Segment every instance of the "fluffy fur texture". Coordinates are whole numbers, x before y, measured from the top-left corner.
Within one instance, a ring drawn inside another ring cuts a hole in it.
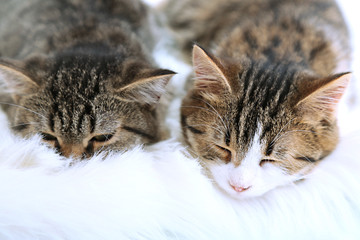
[[[206,178],[196,160],[189,157],[177,141],[166,141],[145,149],[137,148],[125,153],[108,156],[104,162],[98,157],[94,157],[88,161],[68,167],[69,162],[42,145],[39,138],[24,140],[11,134],[7,129],[5,116],[0,114],[0,239],[9,240],[39,239],[54,240],[96,240],[100,239],[145,240],[185,239],[190,240],[230,239],[359,239],[360,235],[360,192],[359,162],[360,149],[359,113],[355,111],[353,115],[343,115],[340,124],[342,132],[339,144],[335,151],[320,163],[307,179],[294,185],[275,189],[261,197],[247,200],[233,200],[214,187],[211,181]],[[181,89],[185,76],[190,70],[188,66],[169,56],[163,46],[169,44],[166,38],[153,55],[167,67],[172,66],[174,70],[180,73],[170,84],[177,89]],[[179,112],[180,100],[184,93],[178,90],[166,120],[167,125],[171,127],[171,134],[174,138],[180,135]],[[353,9],[353,2],[349,1],[349,10]]]
[[[218,191],[202,173],[201,168],[195,159],[189,159],[184,153],[184,149],[174,142],[163,142],[144,150],[137,148],[126,153],[108,156],[105,162],[99,157],[68,167],[69,162],[63,159],[41,144],[39,137],[26,141],[12,135],[3,128],[0,149],[1,162],[0,167],[0,238],[5,240],[42,239],[46,240],[59,239],[89,240],[94,239],[147,239],[193,239],[201,240],[216,239],[354,239],[360,236],[359,194],[360,180],[358,173],[360,166],[359,156],[360,130],[343,138],[338,147],[312,174],[308,179],[295,185],[276,189],[258,198],[240,201],[231,199]]]

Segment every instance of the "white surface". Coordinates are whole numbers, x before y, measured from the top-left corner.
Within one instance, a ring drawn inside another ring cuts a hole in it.
[[[116,154],[103,161],[95,157],[89,161],[68,168],[68,162],[40,144],[38,138],[25,141],[12,135],[7,129],[5,117],[0,113],[0,240],[46,239],[103,240],[108,239],[135,240],[190,239],[196,240],[227,239],[360,239],[360,127],[358,115],[354,113],[354,117],[345,117],[343,125],[344,133],[338,148],[318,166],[309,179],[292,186],[275,189],[262,197],[243,201],[230,199],[214,188],[209,180],[201,174],[201,169],[195,159],[190,159],[184,155],[184,149],[174,140],[166,141],[145,149],[138,148],[123,154]],[[179,90],[190,68],[169,55],[164,49],[158,48],[154,55],[162,65],[180,73],[171,83],[174,88]],[[178,109],[182,92],[177,92],[178,98],[173,101],[167,124],[172,127],[172,136],[179,135]],[[348,0],[342,2],[354,30],[360,15],[355,2]],[[359,45],[356,49],[355,60],[359,62]],[[354,32],[354,38],[360,43],[359,32]]]

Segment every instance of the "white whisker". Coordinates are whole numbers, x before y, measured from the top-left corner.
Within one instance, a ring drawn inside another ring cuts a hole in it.
[[[222,122],[225,128],[226,129],[228,129],[229,128],[228,124],[226,124],[223,118],[215,108],[216,107],[214,107],[209,103],[206,101],[202,99],[197,99],[203,102],[209,106],[211,108],[212,108],[215,113]]]
[[[44,118],[45,119],[47,118],[43,115],[39,113],[27,108],[20,105],[9,103],[4,102],[0,102],[0,104],[3,104],[13,106],[18,107],[33,113]]]
[[[279,137],[279,135],[284,129],[286,127],[295,119],[295,117],[293,118],[286,123],[280,130],[276,135],[272,141],[271,140],[270,146],[273,146],[278,139]]]

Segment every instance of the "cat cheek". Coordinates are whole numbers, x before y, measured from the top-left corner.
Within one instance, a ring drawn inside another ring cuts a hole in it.
[[[212,178],[215,181],[216,185],[227,192],[231,190],[231,189],[228,183],[229,179],[229,166],[224,164],[220,159],[217,164],[213,161],[208,161],[206,165],[206,167],[210,174]]]
[[[288,174],[277,166],[269,164],[267,164],[266,169],[264,166],[262,173],[262,184],[264,189],[263,193],[265,193],[277,187],[287,185],[293,182],[292,176]]]

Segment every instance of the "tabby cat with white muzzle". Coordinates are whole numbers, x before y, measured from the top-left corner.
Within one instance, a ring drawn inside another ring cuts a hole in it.
[[[320,0],[314,1],[224,0],[173,1],[167,8],[170,25],[179,33],[184,51],[189,51],[193,41],[200,44],[193,47],[192,56],[195,76],[193,86],[183,100],[181,111],[181,119],[184,137],[193,152],[198,156],[210,176],[223,191],[236,198],[242,198],[258,196],[278,186],[285,185],[303,178],[323,159],[334,150],[338,141],[338,130],[336,116],[338,104],[350,80],[348,33],[342,17],[334,1]]]

